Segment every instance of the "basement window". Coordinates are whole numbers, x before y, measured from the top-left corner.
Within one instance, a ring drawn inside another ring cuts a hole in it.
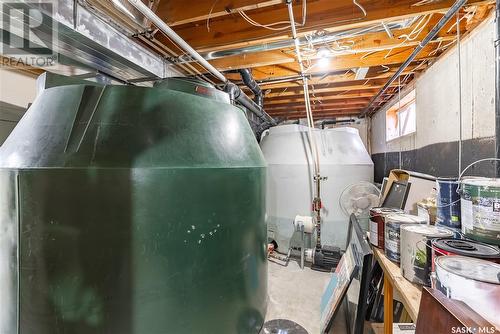
[[[415,91],[413,90],[406,95],[386,112],[386,141],[390,141],[416,132],[416,112]]]

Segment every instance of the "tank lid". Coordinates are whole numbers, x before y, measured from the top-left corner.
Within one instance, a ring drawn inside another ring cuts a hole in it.
[[[280,125],[272,127],[269,130],[270,134],[289,133],[299,132],[303,132],[308,131],[308,127],[306,126],[301,125],[297,124],[286,124],[284,125]]]
[[[269,129],[270,134],[290,133],[303,132],[308,132],[310,127],[306,126],[297,124],[285,124],[281,125],[275,126]],[[335,128],[321,129],[315,128],[312,130],[316,133],[327,132],[345,132],[355,134],[359,134],[359,131],[357,129],[350,127],[339,127]]]
[[[476,177],[474,178],[468,178],[461,181],[461,183],[468,185],[474,186],[487,187],[500,187],[500,179],[498,178],[484,178]]]
[[[410,225],[406,225],[401,227],[401,229],[403,229],[409,232],[411,232],[419,234],[430,237],[450,237],[454,234],[451,231],[445,228],[424,224],[414,224]]]
[[[468,279],[494,284],[500,284],[500,265],[489,261],[456,255],[452,255],[450,256],[440,256],[435,261],[437,266],[444,270]]]
[[[336,127],[334,128],[329,128],[319,131],[323,131],[340,132],[346,132],[356,134],[360,135],[359,134],[359,130],[353,127]]]
[[[399,223],[414,223],[423,224],[427,222],[424,218],[414,215],[397,213],[393,213],[386,216],[386,221],[394,222]]]
[[[204,81],[198,79],[192,78],[183,78],[174,77],[168,78],[158,81],[154,84],[154,88],[163,88],[182,92],[212,99],[216,100],[223,103],[230,103],[229,95],[226,93],[217,89],[212,85]]]
[[[478,258],[493,259],[500,259],[500,250],[493,246],[486,244],[470,240],[466,240],[447,238],[441,238],[432,240],[433,247],[439,248],[439,249],[459,255],[469,256]]]

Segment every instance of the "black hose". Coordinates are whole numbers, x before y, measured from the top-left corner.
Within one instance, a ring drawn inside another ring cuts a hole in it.
[[[336,124],[352,123],[356,120],[350,119],[346,119],[348,120],[324,120],[319,123],[319,124],[321,127],[321,129],[325,129],[325,125]]]
[[[267,122],[273,125],[277,125],[276,121],[265,112],[262,107],[261,107],[247,96],[246,94],[242,92],[240,88],[234,83],[228,82],[224,88],[224,91],[230,95],[230,99],[237,102],[260,118],[263,122]]]

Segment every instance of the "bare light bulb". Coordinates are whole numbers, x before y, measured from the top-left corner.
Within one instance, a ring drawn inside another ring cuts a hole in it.
[[[317,62],[318,66],[322,68],[328,67],[328,66],[330,62],[329,58],[325,57],[321,57]]]
[[[329,49],[325,47],[320,47],[317,52],[317,56],[321,58],[327,58],[331,53]]]

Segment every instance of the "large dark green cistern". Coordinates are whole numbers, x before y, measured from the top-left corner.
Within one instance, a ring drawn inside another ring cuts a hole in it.
[[[244,114],[229,103],[227,95],[200,83],[173,79],[149,88],[68,83],[44,89],[0,149],[0,325],[0,333],[39,334],[76,334],[257,333],[263,322],[266,306],[265,162]]]

